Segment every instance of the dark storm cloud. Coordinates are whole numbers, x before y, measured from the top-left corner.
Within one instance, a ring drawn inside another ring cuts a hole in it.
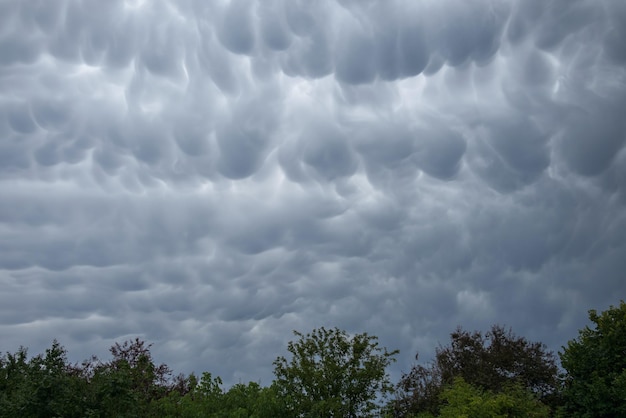
[[[155,355],[178,371],[211,371],[230,383],[249,379],[270,383],[272,359],[282,353],[292,331],[330,325],[379,335],[385,345],[403,350],[395,374],[408,368],[417,349],[424,361],[457,325],[482,329],[497,321],[557,349],[584,324],[586,308],[605,308],[626,293],[623,276],[626,247],[626,124],[622,115],[626,106],[626,8],[620,1],[458,0],[412,2],[408,1],[126,1],[9,1],[0,3],[0,330],[7,351],[26,344],[36,353],[57,337],[78,361],[92,353],[103,355],[111,342],[139,336],[155,343]]]

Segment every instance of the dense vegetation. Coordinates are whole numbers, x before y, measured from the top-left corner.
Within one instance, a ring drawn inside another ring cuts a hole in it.
[[[237,384],[226,390],[220,378],[205,372],[198,378],[194,375],[174,375],[166,365],[155,364],[148,344],[138,339],[111,346],[111,360],[102,361],[94,357],[79,364],[68,363],[66,350],[56,340],[44,353],[29,358],[26,348],[0,356],[0,417],[363,417],[376,416],[399,417],[609,417],[626,416],[626,304],[622,301],[619,305],[599,314],[595,311],[588,313],[594,328],[586,327],[559,354],[563,370],[559,372],[556,356],[541,343],[531,342],[496,324],[488,332],[469,332],[459,328],[451,334],[450,345],[437,347],[435,359],[431,363],[415,365],[395,386],[391,384],[386,369],[398,353],[379,346],[377,338],[366,334],[349,335],[338,329],[316,329],[307,334],[295,333],[297,340],[288,343],[289,358],[281,356],[274,361],[275,381],[265,388],[256,383]]]

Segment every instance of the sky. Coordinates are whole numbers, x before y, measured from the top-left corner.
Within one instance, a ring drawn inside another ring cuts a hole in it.
[[[626,293],[626,2],[619,0],[110,0],[0,1],[0,352],[14,352],[22,344],[34,354],[43,352],[55,338],[69,351],[69,359],[76,362],[95,354],[106,360],[111,344],[138,337],[150,342],[155,359],[180,373],[209,371],[229,384],[249,381],[272,382],[273,359],[286,353],[293,329],[305,333],[322,326],[375,335],[386,348],[401,350],[390,372],[395,381],[418,360],[427,361],[457,326],[482,331],[497,323],[556,352],[587,323],[587,311],[617,305]]]

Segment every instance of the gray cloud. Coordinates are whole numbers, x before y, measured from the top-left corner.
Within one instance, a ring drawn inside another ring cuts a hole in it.
[[[607,307],[626,293],[623,276],[626,247],[626,126],[622,114],[626,104],[626,8],[618,1],[347,1],[238,1],[225,2],[117,1],[1,2],[0,7],[0,326],[5,351],[25,345],[37,353],[58,337],[76,361],[94,353],[104,356],[111,342],[139,336],[155,343],[155,356],[179,372],[210,371],[230,383],[250,379],[270,383],[272,359],[283,353],[292,329],[306,330],[323,325],[379,335],[385,345],[403,350],[393,375],[409,368],[418,349],[424,361],[458,324],[476,329],[500,322],[557,350],[585,324],[586,309]]]

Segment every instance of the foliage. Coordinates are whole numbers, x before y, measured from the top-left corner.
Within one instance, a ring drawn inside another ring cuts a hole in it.
[[[285,415],[277,396],[276,391],[273,387],[261,387],[258,383],[252,382],[245,384],[240,383],[233,386],[227,391],[223,389],[221,379],[206,372],[202,375],[200,382],[192,383],[191,390],[182,397],[179,392],[172,392],[167,397],[159,399],[153,405],[154,416],[163,417],[188,417],[217,418],[273,418]]]
[[[557,367],[554,355],[546,349],[543,344],[530,342],[524,338],[515,336],[511,331],[495,324],[485,335],[479,332],[471,333],[460,328],[451,334],[451,342],[449,346],[441,346],[437,348],[435,362],[427,365],[415,365],[409,373],[404,375],[398,385],[399,396],[395,403],[396,412],[402,414],[426,412],[436,415],[442,406],[442,394],[446,385],[452,385],[458,376],[472,386],[484,390],[500,394],[505,388],[515,385],[529,391],[550,404],[558,391]]]
[[[560,354],[562,365],[566,372],[563,394],[566,409],[569,416],[588,417],[611,417],[626,416],[626,304],[622,300],[618,307],[611,307],[607,310],[599,314],[594,310],[589,311],[589,319],[595,324],[594,329],[587,327],[579,331],[579,337],[570,341]]]
[[[65,350],[56,340],[44,354],[28,358],[27,350],[23,348],[0,357],[0,417],[208,417],[212,418],[233,417],[265,418],[285,416],[282,403],[274,386],[262,387],[258,383],[237,384],[227,391],[223,390],[221,379],[205,372],[199,381],[193,374],[189,376],[179,375],[172,379],[170,369],[165,365],[156,365],[150,352],[150,345],[138,339],[111,346],[111,360],[103,362],[93,357],[79,365],[72,365],[67,362]]]
[[[169,370],[165,365],[155,366],[148,347],[143,341],[137,339],[123,344],[116,344],[110,349],[113,356],[111,361],[103,363],[94,357],[77,366],[68,363],[65,349],[55,340],[44,355],[38,355],[28,359],[26,348],[21,348],[14,354],[8,353],[0,358],[0,416],[14,417],[83,417],[87,416],[108,417],[120,417],[151,416],[152,402],[177,388],[168,380]]]
[[[549,408],[538,400],[534,394],[518,385],[504,387],[501,392],[497,393],[472,386],[461,377],[457,377],[451,386],[444,388],[442,395],[443,404],[439,417],[444,418],[459,418],[466,417],[497,418],[514,417],[525,418],[547,418],[549,414]]]
[[[392,408],[394,412],[394,416],[423,416],[428,417],[433,416],[439,412],[439,408],[441,404],[441,396],[443,389],[443,384],[440,371],[436,362],[428,365],[422,365],[418,364],[412,367],[410,372],[403,375],[400,381],[397,385],[396,399],[392,402]],[[414,358],[418,359],[418,353]]]
[[[150,352],[150,346],[138,338],[133,341],[126,341],[122,344],[116,343],[109,349],[113,357],[109,362],[101,363],[95,358],[90,362],[83,363],[90,385],[90,391],[91,411],[98,411],[99,415],[119,417],[145,415],[150,409],[150,403],[162,397],[170,390],[168,383],[168,378],[171,372],[166,365],[155,365]]]
[[[378,345],[377,338],[364,333],[349,337],[346,332],[336,328],[331,329],[319,328],[306,335],[294,331],[299,341],[288,343],[288,350],[292,356],[289,361],[284,357],[278,357],[274,362],[276,379],[275,383],[280,397],[285,401],[289,416],[324,417],[332,416],[343,417],[363,417],[372,416],[379,408],[378,401],[393,390],[386,368],[393,361],[397,351],[390,352]]]
[[[14,354],[8,353],[0,358],[0,416],[43,417],[53,417],[57,416],[72,417],[81,416],[82,400],[79,395],[81,391],[81,382],[76,374],[67,363],[65,349],[55,340],[50,348],[46,350],[45,355],[38,355],[27,361],[27,352],[26,348],[21,348]]]
[[[431,418],[436,417],[611,417],[626,416],[626,304],[622,301],[619,305],[599,314],[593,310],[588,313],[593,326],[580,330],[578,338],[570,341],[559,356],[566,373],[558,380],[555,357],[540,343],[530,342],[499,326],[494,326],[486,333],[464,331],[460,328],[451,334],[451,344],[436,348],[435,360],[430,364],[414,366],[397,384],[397,399],[382,407],[383,400],[393,391],[386,369],[398,353],[379,346],[377,338],[364,333],[351,336],[338,329],[315,329],[309,334],[294,333],[299,339],[288,344],[289,360],[281,356],[274,361],[275,381],[266,388],[255,382],[235,384],[226,391],[221,379],[206,372],[198,379],[194,374],[173,377],[169,367],[155,363],[150,352],[150,345],[138,339],[111,346],[111,359],[103,362],[94,357],[79,364],[68,364],[66,350],[56,341],[43,353],[29,358],[26,347],[0,356],[0,417],[171,417],[184,418],[357,417],[380,416]]]

